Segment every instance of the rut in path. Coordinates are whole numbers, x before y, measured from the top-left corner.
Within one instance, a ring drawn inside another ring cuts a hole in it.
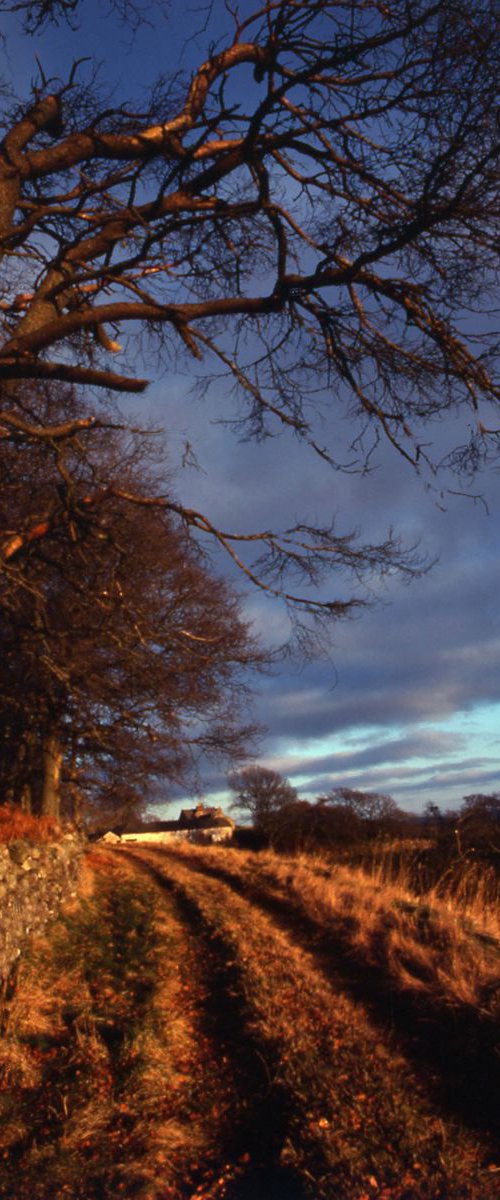
[[[247,1027],[239,976],[222,940],[212,937],[194,907],[168,887],[158,871],[117,856],[105,864],[105,893],[74,913],[37,954],[17,1001],[22,1023],[15,1043],[15,1018],[8,1031],[12,1053],[23,1054],[31,1074],[20,1081],[1,1075],[0,1194],[11,1200],[197,1200],[306,1200],[295,1171],[278,1161],[287,1126],[287,1095],[273,1080],[275,1065],[270,1054],[262,1055]],[[40,996],[31,996],[40,978]],[[13,1069],[21,1061],[11,1057]]]
[[[207,925],[194,902],[156,867],[133,852],[121,851],[124,855],[151,879],[161,891],[173,896],[180,915],[200,944],[203,961],[203,970],[208,998],[203,1017],[206,1033],[219,1050],[221,1060],[229,1063],[236,1093],[235,1108],[228,1121],[227,1137],[221,1151],[221,1161],[236,1163],[248,1158],[248,1164],[224,1189],[224,1200],[306,1200],[306,1194],[299,1178],[292,1169],[280,1163],[280,1156],[288,1128],[288,1098],[284,1090],[274,1080],[276,1065],[269,1050],[263,1056],[262,1049],[248,1025],[248,1016],[239,969],[222,938]]]
[[[428,1100],[407,1064],[371,1021],[364,1005],[349,997],[336,978],[328,983],[318,969],[318,958],[261,906],[217,876],[210,878],[196,870],[196,857],[139,850],[91,851],[88,858],[91,881],[80,902],[26,958],[5,1014],[7,1022],[0,1045],[0,1190],[7,1200],[205,1200],[395,1200],[498,1200],[497,1167],[484,1155],[484,1145],[441,1116]]]
[[[318,970],[328,982],[340,987],[355,1000],[364,1004],[381,1029],[399,1042],[400,1050],[413,1066],[433,1100],[447,1113],[457,1117],[471,1129],[493,1138],[496,1145],[500,1146],[500,1112],[498,1101],[500,1090],[500,1061],[497,1050],[497,1032],[490,1024],[450,1011],[442,1013],[419,997],[416,1003],[409,994],[397,992],[393,982],[379,963],[376,967],[356,959],[339,937],[322,929],[300,907],[293,897],[267,892],[258,882],[235,875],[229,868],[202,862],[194,857],[188,862],[191,870],[224,883],[238,895],[255,905],[264,912],[300,946],[315,955]],[[155,850],[154,854],[168,858],[169,850]]]
[[[308,947],[300,947],[292,930],[281,928],[274,913],[268,914],[248,896],[239,897],[223,878],[197,871],[196,856],[136,848],[131,854],[137,863],[154,863],[154,871],[167,876],[167,888],[187,897],[190,911],[210,941],[213,937],[238,992],[238,1012],[251,1027],[254,1043],[270,1065],[277,1058],[277,1077],[289,1098],[289,1130],[283,1157],[304,1180],[305,1195],[316,1200],[365,1200],[375,1190],[386,1200],[483,1200],[499,1196],[485,1140],[470,1136],[452,1121],[444,1124],[440,1110],[434,1107],[390,1037],[381,1038],[364,1005],[349,997],[337,977],[328,983],[318,968],[317,956]],[[240,1185],[230,1194],[234,1200],[246,1197],[292,1200],[292,1189],[265,1191],[262,1186],[246,1192]]]

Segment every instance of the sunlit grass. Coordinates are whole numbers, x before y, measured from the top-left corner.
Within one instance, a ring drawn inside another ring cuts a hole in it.
[[[461,884],[455,875],[449,888],[444,877],[424,895],[418,895],[410,888],[410,872],[399,867],[394,873],[387,858],[372,862],[368,870],[335,863],[325,857],[304,855],[282,856],[270,852],[255,854],[233,850],[191,848],[183,853],[216,869],[221,867],[247,883],[284,896],[321,928],[339,937],[362,961],[385,969],[397,989],[426,996],[427,1000],[449,1008],[475,1010],[479,1017],[495,1022],[500,1015],[500,906],[495,905],[495,884],[489,875],[483,880],[476,864],[466,866]]]
[[[170,903],[160,903],[156,890],[105,854],[92,852],[93,868],[99,867],[97,878],[88,867],[85,882],[86,899],[71,910],[21,963],[17,985],[4,1007],[0,1051],[0,1195],[9,1200],[54,1200],[54,1196],[76,1200],[117,1200],[121,1197],[168,1200],[184,1196],[187,1181],[200,1173],[217,1146],[217,1120],[203,1103],[212,1090],[202,1088],[204,1041],[199,1025],[199,986],[184,930]],[[209,1073],[215,1088],[221,1086],[213,1067]]]
[[[138,851],[168,882],[139,873],[131,855],[96,848],[87,857],[79,899],[21,962],[17,984],[5,999],[0,1034],[0,1195],[7,1200],[152,1200],[232,1200],[268,1129],[279,1129],[279,1169],[294,1171],[312,1200],[493,1200],[499,1171],[480,1135],[473,1136],[440,1110],[392,1034],[375,1023],[368,1003],[352,994],[341,971],[327,973],[313,939],[301,939],[297,917],[303,915],[303,928],[336,938],[379,979],[386,972],[398,990],[434,1004],[441,1013],[470,1011],[490,1025],[497,1013],[494,982],[500,956],[492,934],[471,923],[470,911],[437,894],[418,897],[374,868],[371,874],[319,858],[245,854],[229,849],[187,847],[174,852]]]
[[[178,854],[157,855],[156,860],[198,907],[205,921],[225,942],[229,959],[236,964],[247,1007],[250,1031],[260,1040],[271,1086],[286,1090],[290,1119],[289,1130],[282,1147],[282,1161],[297,1169],[315,1200],[365,1199],[378,1194],[386,1200],[434,1200],[455,1197],[483,1200],[493,1195],[491,1177],[481,1171],[478,1144],[429,1102],[408,1065],[390,1039],[382,1040],[364,1005],[351,999],[341,986],[329,988],[318,970],[314,954],[309,954],[246,895],[238,895],[221,879],[200,874],[196,867],[203,863],[222,871],[229,863],[230,871],[270,873],[291,867],[272,858],[191,848]]]

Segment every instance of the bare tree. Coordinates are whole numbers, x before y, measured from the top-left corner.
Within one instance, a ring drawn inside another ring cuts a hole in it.
[[[256,439],[288,428],[336,467],[335,451],[319,442],[314,426],[315,404],[353,421],[351,467],[362,469],[375,443],[383,437],[419,471],[429,460],[429,422],[463,408],[473,424],[472,442],[455,453],[456,466],[472,466],[500,437],[491,413],[500,397],[493,373],[497,339],[488,313],[494,276],[498,213],[498,17],[495,0],[365,0],[276,0],[232,17],[226,40],[202,62],[183,91],[177,81],[153,87],[150,106],[140,115],[122,103],[104,101],[78,66],[68,67],[64,84],[40,76],[30,100],[6,109],[0,159],[0,247],[6,264],[1,299],[0,380],[4,382],[1,427],[8,435],[16,425],[11,403],[18,380],[66,381],[122,392],[143,392],[148,381],[127,371],[126,362],[136,361],[135,331],[147,331],[168,361],[180,351],[199,363],[205,387],[220,374],[226,375],[245,411],[237,417]],[[362,546],[327,521],[319,529],[305,518],[281,535],[268,530],[242,535],[166,498],[192,531],[213,536],[260,587],[298,602],[299,610],[345,615],[353,600],[321,601],[309,590],[290,592],[285,571],[316,585],[324,567],[348,570],[356,579],[364,572],[419,569],[391,534],[380,546]],[[3,3],[35,24],[85,11],[74,0]],[[25,552],[26,539],[4,543],[4,558]],[[118,371],[112,363],[119,354],[126,365]]]
[[[327,795],[318,799],[318,805],[339,807],[355,815],[371,833],[390,831],[398,821],[404,821],[404,817],[393,798],[389,794],[374,792],[366,792],[344,786],[335,788]]]
[[[83,0],[0,0],[0,11],[16,12],[22,15],[24,27],[27,33],[37,33],[51,23],[57,25],[65,22],[77,25],[80,11],[83,6]],[[103,17],[115,13],[123,23],[137,29],[141,23],[148,20],[151,7],[142,0],[102,0]],[[159,7],[168,11],[169,5],[168,0],[159,1]]]
[[[231,805],[232,809],[250,816],[255,828],[266,835],[272,835],[276,819],[282,810],[298,801],[298,794],[291,784],[277,772],[258,765],[246,767],[232,773],[229,777],[228,781],[235,798]]]
[[[110,419],[95,422],[88,451],[88,425],[71,390],[35,387],[29,396],[25,387],[22,424],[28,429],[34,404],[43,418],[49,406],[53,425],[65,430],[62,446],[57,438],[28,440],[23,429],[21,447],[15,441],[4,447],[4,485],[0,499],[0,517],[22,530],[26,517],[52,529],[50,537],[32,538],[23,555],[8,560],[0,577],[0,636],[3,652],[0,664],[0,723],[4,737],[0,781],[9,798],[57,816],[62,790],[116,804],[124,785],[141,800],[154,782],[184,778],[201,751],[235,760],[251,731],[245,712],[247,668],[260,665],[262,656],[241,616],[236,597],[224,582],[216,578],[188,541],[183,526],[155,494],[153,439],[116,428]],[[87,497],[100,496],[89,520]]]
[[[500,853],[500,791],[487,794],[477,793],[464,797],[458,816],[454,814],[455,835],[460,851],[472,848],[496,854]]]

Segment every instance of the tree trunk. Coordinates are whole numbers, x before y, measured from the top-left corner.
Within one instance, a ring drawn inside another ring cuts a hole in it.
[[[20,806],[22,811],[31,814],[33,810],[31,785],[27,781],[23,786],[20,796]]]
[[[43,754],[43,786],[41,812],[42,816],[50,816],[58,819],[60,814],[60,782],[63,759],[63,755],[59,739],[56,733],[49,733],[45,740]]]

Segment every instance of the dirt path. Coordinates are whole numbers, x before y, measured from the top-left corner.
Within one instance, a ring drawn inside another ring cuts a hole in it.
[[[206,924],[193,903],[155,871],[121,856],[100,850],[90,856],[90,896],[26,956],[3,1016],[4,1036],[0,1043],[0,1195],[7,1200],[106,1200],[137,1197],[146,1200],[214,1200],[246,1195],[305,1200],[301,1179],[278,1158],[286,1122],[286,1094],[269,1078],[269,1066],[248,1030],[238,973],[223,941]]]
[[[93,852],[89,858],[88,895],[23,962],[16,989],[5,1008],[0,1051],[0,1197],[11,1200],[285,1200],[499,1200],[500,1177],[484,1143],[435,1107],[393,1039],[382,1035],[368,1008],[346,986],[342,974],[319,969],[318,950],[308,948],[292,913],[259,903],[258,895],[239,888],[223,870],[202,874],[194,857],[137,849]]]
[[[391,1039],[408,1060],[440,1108],[472,1129],[491,1137],[492,1145],[500,1146],[500,1060],[496,1052],[497,1030],[484,1021],[474,1020],[471,1013],[458,1014],[440,1010],[422,997],[396,991],[389,973],[380,963],[375,966],[355,958],[341,937],[323,929],[303,909],[292,894],[266,881],[265,885],[256,871],[252,876],[236,871],[234,862],[228,863],[227,857],[214,863],[194,855],[190,864],[193,871],[226,884],[236,895],[270,916],[275,924],[289,935],[296,944],[314,953],[317,970],[329,985],[347,992],[351,998],[366,1006],[382,1037]]]
[[[348,994],[339,979],[328,980],[318,969],[317,954],[304,948],[293,929],[235,886],[223,872],[200,875],[196,861],[159,851],[137,851],[134,857],[159,873],[168,886],[187,900],[199,923],[217,939],[221,953],[230,953],[235,978],[233,990],[244,999],[247,1029],[265,1061],[272,1086],[287,1097],[284,1107],[287,1123],[281,1145],[280,1161],[294,1170],[312,1196],[333,1200],[342,1197],[392,1197],[404,1200],[499,1196],[500,1190],[487,1148],[434,1106],[392,1039],[382,1037],[365,1005]],[[260,1198],[259,1190],[247,1194]]]
[[[156,856],[141,853],[129,856],[167,896],[174,897],[177,908],[185,923],[186,936],[197,939],[197,970],[203,972],[205,999],[204,1012],[198,1019],[210,1041],[218,1063],[224,1063],[231,1079],[232,1095],[231,1111],[226,1110],[227,1122],[224,1130],[219,1130],[219,1165],[221,1177],[221,1195],[264,1200],[268,1195],[275,1200],[305,1200],[306,1195],[299,1175],[279,1160],[287,1132],[289,1100],[286,1091],[277,1078],[277,1061],[269,1051],[265,1054],[251,1024],[239,965],[222,933],[209,922],[193,896]]]

